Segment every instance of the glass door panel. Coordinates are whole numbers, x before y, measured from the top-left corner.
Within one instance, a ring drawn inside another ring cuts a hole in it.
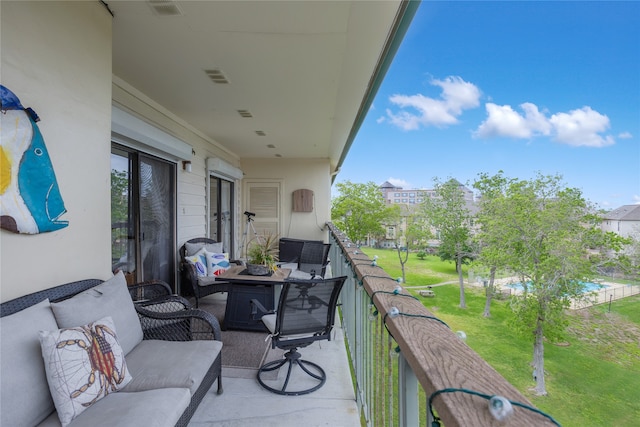
[[[149,280],[163,280],[175,290],[176,279],[175,226],[176,197],[175,192],[176,169],[175,164],[114,144],[112,149],[111,162],[112,271],[122,270],[129,284]]]
[[[128,283],[131,284],[137,282],[136,263],[136,225],[133,206],[133,193],[135,189],[133,183],[132,164],[134,160],[134,154],[123,150],[113,149],[111,156],[111,231],[112,253],[112,271],[116,272],[120,270],[124,273]]]
[[[139,163],[140,225],[140,258],[142,262],[142,280],[162,280],[170,284],[175,284],[175,256],[174,252],[175,216],[175,191],[174,187],[175,165],[141,154]]]
[[[234,183],[214,176],[210,176],[209,197],[210,214],[209,233],[210,238],[223,243],[224,251],[228,253],[231,258],[234,258],[235,243],[233,237],[234,233],[233,220],[233,201]]]

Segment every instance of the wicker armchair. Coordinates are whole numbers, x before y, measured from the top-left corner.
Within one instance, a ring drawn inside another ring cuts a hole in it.
[[[184,296],[194,296],[197,309],[199,306],[199,299],[215,293],[228,291],[229,283],[222,281],[216,281],[214,277],[198,277],[195,267],[186,260],[186,243],[199,243],[208,244],[217,243],[215,240],[207,238],[195,238],[186,242],[179,250],[180,256],[181,286],[181,294]],[[230,261],[236,263],[236,261]]]

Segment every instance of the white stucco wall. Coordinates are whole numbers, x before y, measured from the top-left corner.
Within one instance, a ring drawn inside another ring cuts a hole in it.
[[[67,282],[89,278],[110,278],[110,172],[111,46],[111,16],[99,2],[4,2],[0,3],[1,35],[1,82],[18,96],[24,106],[33,108],[41,118],[39,125],[53,164],[62,196],[68,212],[61,218],[69,221],[69,226],[58,231],[33,235],[22,235],[0,230],[0,299],[4,301],[32,292]]]
[[[282,193],[283,231],[281,237],[287,237],[305,239],[326,240],[328,235],[324,224],[330,220],[330,165],[328,159],[292,159],[281,158],[277,159],[242,159],[241,163],[245,176],[245,182],[254,179],[281,179],[283,183]],[[292,193],[299,189],[309,189],[313,191],[314,195],[313,212],[292,212]]]

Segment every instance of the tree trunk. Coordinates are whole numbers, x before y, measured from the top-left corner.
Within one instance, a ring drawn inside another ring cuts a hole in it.
[[[490,309],[491,305],[492,298],[495,290],[494,283],[496,267],[491,267],[490,272],[489,284],[487,286],[485,290],[486,294],[486,300],[483,315],[483,317],[491,317]]]
[[[408,259],[408,257],[407,256],[404,260],[398,242],[396,242],[396,248],[401,266],[402,278],[402,283],[405,284],[406,280],[405,265]]]
[[[460,308],[466,309],[466,304],[464,288],[464,279],[462,269],[462,258],[459,254],[456,259],[456,268],[458,272],[459,279],[460,293]]]
[[[542,321],[539,318],[535,332],[534,355],[534,361],[533,376],[536,383],[535,390],[536,394],[542,396],[547,395],[545,382],[544,369],[544,349]]]

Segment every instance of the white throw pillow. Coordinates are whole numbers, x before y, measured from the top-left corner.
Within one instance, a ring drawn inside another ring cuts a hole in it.
[[[111,392],[116,392],[133,380],[127,369],[123,351],[118,341],[115,326],[110,316],[84,326],[48,331],[40,331],[39,337],[50,391],[62,426],[66,426],[86,409]]]
[[[229,255],[228,253],[216,253],[206,252],[207,268],[207,276],[217,276],[225,272],[230,268]]]
[[[207,276],[207,259],[206,252],[204,248],[203,248],[194,255],[185,257],[188,263],[194,266],[198,277],[202,277]]]

